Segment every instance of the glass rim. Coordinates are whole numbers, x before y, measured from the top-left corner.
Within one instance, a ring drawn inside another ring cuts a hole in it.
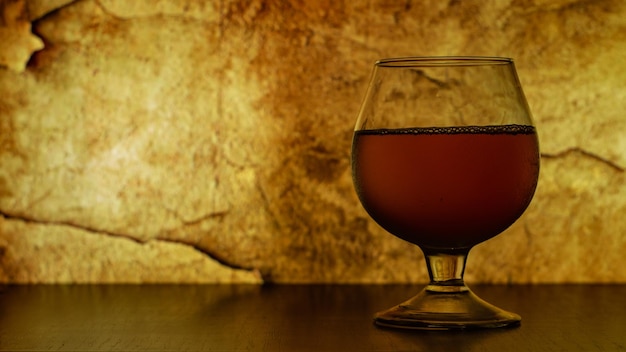
[[[380,67],[387,67],[391,68],[395,67],[399,68],[404,67],[426,67],[449,66],[472,66],[495,65],[504,65],[513,63],[513,59],[508,57],[486,56],[425,56],[421,57],[417,56],[410,56],[406,57],[386,58],[376,60],[375,66]]]

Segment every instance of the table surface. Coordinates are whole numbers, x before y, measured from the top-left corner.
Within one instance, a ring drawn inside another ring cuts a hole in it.
[[[0,287],[0,351],[325,351],[626,351],[626,285],[603,285],[471,286],[472,290],[485,300],[522,315],[522,325],[516,328],[452,332],[402,331],[378,328],[371,323],[373,313],[401,302],[418,292],[420,286],[402,285],[118,285],[27,285]]]

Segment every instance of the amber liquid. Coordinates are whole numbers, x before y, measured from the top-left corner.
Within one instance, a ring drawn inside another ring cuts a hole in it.
[[[353,143],[353,175],[356,191],[365,209],[378,224],[391,233],[423,248],[438,249],[469,248],[500,233],[516,221],[528,206],[535,191],[539,170],[539,158],[538,141],[534,127],[517,125],[495,126],[397,129],[393,130],[363,130],[355,132]]]

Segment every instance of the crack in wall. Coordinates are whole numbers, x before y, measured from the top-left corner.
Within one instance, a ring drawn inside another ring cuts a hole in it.
[[[552,159],[557,159],[565,157],[572,154],[578,154],[592,159],[610,167],[612,169],[618,172],[624,172],[625,168],[621,166],[617,163],[600,156],[596,154],[579,147],[574,147],[555,153],[541,153],[541,158]]]
[[[115,232],[78,224],[70,221],[64,221],[42,220],[22,215],[14,215],[0,210],[0,217],[10,221],[19,221],[27,224],[31,224],[43,226],[53,226],[68,227],[77,230],[83,231],[88,233],[127,239],[139,245],[144,245],[155,241],[185,245],[204,255],[210,259],[231,270],[241,270],[245,271],[258,272],[262,280],[265,281],[263,276],[257,268],[237,265],[230,262],[225,258],[217,253],[200,246],[189,241],[165,238],[157,237],[146,240],[142,240],[125,234]]]
[[[144,244],[147,242],[127,235],[83,225],[77,224],[73,222],[69,221],[39,220],[28,216],[11,214],[5,211],[0,211],[0,217],[10,221],[19,221],[28,224],[47,226],[52,226],[69,227],[74,229],[96,234],[104,235],[112,237],[116,237],[125,238],[139,244]]]

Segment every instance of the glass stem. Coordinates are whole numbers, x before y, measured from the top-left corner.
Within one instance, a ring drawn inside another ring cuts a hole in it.
[[[451,253],[443,253],[436,251],[424,251],[424,254],[430,279],[430,283],[426,288],[427,291],[436,292],[464,292],[469,290],[466,286],[463,279],[466,261],[470,249]]]

